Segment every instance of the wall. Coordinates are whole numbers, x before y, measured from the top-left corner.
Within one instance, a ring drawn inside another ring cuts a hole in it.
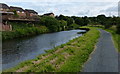
[[[1,24],[3,25],[0,25],[1,28],[2,26],[2,31],[12,31],[12,26],[11,25],[7,25]]]

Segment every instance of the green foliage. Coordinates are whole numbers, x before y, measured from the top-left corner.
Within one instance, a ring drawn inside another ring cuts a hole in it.
[[[65,31],[64,30],[66,29],[67,25],[67,21],[61,20],[59,21],[60,23],[61,30]]]
[[[115,33],[120,34],[120,24],[118,24],[117,27],[117,32]]]
[[[39,56],[35,59],[28,62],[26,63],[28,64],[23,63],[16,68],[11,69],[11,73],[12,71],[16,71],[20,69],[21,68],[22,68],[27,65],[28,67],[29,65],[29,68],[24,70],[24,72],[78,72],[82,70],[82,66],[87,60],[91,52],[93,51],[95,43],[96,43],[98,38],[99,38],[99,31],[95,28],[90,28],[89,26],[90,29],[91,30],[84,35],[75,39],[71,40],[67,43],[57,47],[52,50],[46,51],[48,53],[43,54]],[[36,64],[30,63],[34,61],[40,61],[40,63]],[[57,53],[56,52],[56,51],[61,51]],[[42,56],[44,56],[43,60],[42,57]],[[84,27],[82,28],[86,28],[88,27]],[[53,61],[53,63],[50,62]],[[74,42],[74,47],[73,45]],[[79,43],[79,48],[78,46]],[[47,56],[49,57],[46,57]],[[10,73],[10,70],[9,71]]]
[[[18,18],[20,16],[18,15],[16,10],[13,10],[14,16]]]
[[[54,72],[55,70],[55,68],[50,64],[46,64],[42,67],[41,68],[39,72]]]
[[[58,71],[59,72],[80,72],[82,69],[83,64],[85,63],[88,58],[90,53],[93,51],[95,43],[96,43],[98,38],[99,38],[99,34],[100,34],[95,28],[91,28],[91,29],[88,33],[81,37],[75,40],[79,41],[81,41],[79,42],[83,45],[79,45],[80,47],[81,48],[77,50],[77,48],[70,48],[74,50],[71,51],[70,49],[71,54],[72,53],[74,52],[74,56],[73,56],[67,61],[65,63]],[[75,43],[76,46],[78,43]]]
[[[84,26],[88,25],[89,23],[89,19],[86,15],[85,17],[83,17],[84,22]]]
[[[67,26],[68,26],[74,23],[74,22],[73,18],[67,16],[61,15],[59,17],[55,17],[59,20],[63,20],[67,21]]]
[[[117,21],[117,29],[116,33],[119,34],[120,34],[120,18],[118,18]]]
[[[108,29],[115,25],[117,26],[116,31],[117,34],[120,34],[120,17],[114,17],[116,16],[111,17],[107,17],[104,15],[99,15],[96,17],[91,17],[87,18],[89,19],[89,24],[92,25],[102,25],[106,28],[104,29]]]
[[[97,22],[101,23],[99,24],[105,25],[106,20],[106,16],[104,15],[98,15],[97,18]]]
[[[67,20],[67,26],[68,26],[74,23],[74,20],[72,18],[68,17],[67,16],[66,22]]]
[[[71,24],[69,27],[70,29],[74,29],[79,28],[79,25],[74,23],[75,24]]]
[[[104,29],[107,31],[111,33],[114,41],[114,43],[119,52],[120,52],[120,34],[115,32],[117,31],[115,30],[119,31],[115,28],[118,28],[115,26],[113,26],[107,29]]]
[[[77,18],[76,20],[75,18],[75,23],[81,26],[85,25],[84,24],[84,20],[81,18]]]
[[[47,28],[48,26],[48,28],[51,32],[55,32],[60,31],[60,24],[58,20],[52,17],[46,16],[42,17],[41,16],[40,23],[40,24],[45,25]]]
[[[107,18],[105,22],[104,21],[104,25],[106,29],[110,28],[113,24],[112,20],[113,22],[113,19],[111,18]]]
[[[22,29],[19,28],[14,31],[9,31],[11,32],[6,31],[8,32],[3,32],[2,34],[2,38],[3,40],[16,38],[29,36],[34,35],[45,33],[50,31],[46,28],[48,27],[42,26],[40,27],[32,27],[20,28]]]

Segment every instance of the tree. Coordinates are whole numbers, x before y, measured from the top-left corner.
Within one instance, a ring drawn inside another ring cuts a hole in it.
[[[85,16],[84,18],[83,16],[84,24],[84,25],[88,25],[89,24],[89,20],[87,16]]]
[[[81,18],[77,18],[76,20],[75,18],[75,23],[81,26],[85,25],[84,24],[84,20]]]
[[[69,26],[74,23],[74,21],[71,17],[66,17],[67,25],[68,26]]]
[[[60,31],[60,22],[56,19],[52,17],[48,16],[45,16],[40,19],[40,24],[45,25],[47,28],[48,26],[48,28],[51,32],[55,32]]]
[[[15,17],[18,18],[20,16],[18,15],[16,10],[11,11],[13,12]]]
[[[101,25],[105,25],[106,20],[106,16],[104,15],[98,15],[97,18],[97,23],[98,21]]]
[[[107,19],[104,23],[105,29],[107,29],[111,27],[112,27],[113,23],[112,19],[113,20],[112,18],[107,18]]]
[[[61,30],[65,30],[67,26],[67,21],[61,20],[59,21],[60,23]]]
[[[73,24],[71,24],[69,28],[70,29],[74,29],[79,28],[79,25],[75,23]]]
[[[74,23],[74,22],[73,18],[67,16],[61,15],[59,17],[55,17],[59,20],[62,20],[67,21],[67,26],[69,26]]]
[[[120,34],[120,17],[118,17],[117,20],[117,33]]]
[[[58,16],[56,16],[56,19],[61,20],[66,20],[66,16],[62,15]]]

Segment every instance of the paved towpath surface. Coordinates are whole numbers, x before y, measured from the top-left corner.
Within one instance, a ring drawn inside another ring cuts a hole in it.
[[[99,29],[101,33],[101,35],[97,44],[96,47],[95,51],[91,54],[90,58],[85,64],[83,70],[83,72],[118,72],[118,55],[117,50],[114,45],[113,42],[111,34],[101,29]]]

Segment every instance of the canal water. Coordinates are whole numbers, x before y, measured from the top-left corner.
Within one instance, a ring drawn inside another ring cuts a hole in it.
[[[51,49],[53,48],[60,45],[65,43],[68,42],[68,41],[80,36],[82,36],[82,34],[77,34],[77,32],[82,32],[86,30],[71,30],[69,31],[64,31],[53,33],[46,34],[42,34],[37,36],[28,38],[16,39],[6,41],[2,43],[2,68],[3,70],[11,68],[19,64],[20,62],[28,60],[33,59],[40,54],[45,53],[44,49],[45,50]]]

